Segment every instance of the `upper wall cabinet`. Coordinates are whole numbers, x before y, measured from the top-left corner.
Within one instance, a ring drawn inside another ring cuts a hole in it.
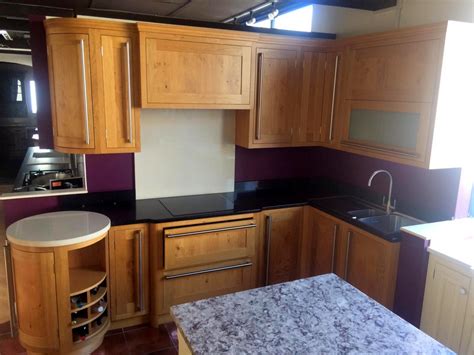
[[[336,119],[339,107],[338,102],[340,98],[342,57],[342,52],[336,48],[322,49],[316,49],[307,47],[303,49],[302,85],[300,103],[300,120],[296,129],[295,145],[320,145],[331,146],[336,144],[335,135],[338,121]]]
[[[297,103],[299,88],[299,48],[283,47],[262,44],[258,44],[256,50],[256,72],[255,79],[256,83],[255,104],[253,109],[245,111],[238,111],[236,115],[236,144],[249,148],[260,148],[290,146],[293,140],[293,131],[299,110]]]
[[[468,160],[466,143],[472,140],[468,132],[472,132],[472,119],[474,112],[470,95],[474,81],[474,52],[468,44],[473,38],[473,24],[449,22],[443,24],[431,25],[348,39],[345,55],[343,98],[340,103],[338,137],[340,149],[369,156],[427,168],[443,168],[458,167]]]
[[[251,105],[252,79],[252,43],[245,41],[245,36],[238,32],[155,24],[151,25],[139,24],[140,38],[141,84],[141,107],[146,108],[202,108],[225,109],[249,109]]]
[[[45,21],[47,38],[54,144],[56,150],[69,153],[113,153],[136,152],[140,150],[139,118],[140,112],[136,104],[138,69],[138,35],[134,25],[105,21],[97,21],[73,19],[52,19]]]

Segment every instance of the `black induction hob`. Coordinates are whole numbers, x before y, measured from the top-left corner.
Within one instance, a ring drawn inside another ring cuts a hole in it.
[[[180,216],[214,212],[232,210],[234,209],[234,203],[231,198],[227,198],[222,194],[211,194],[207,195],[200,195],[176,197],[162,198],[160,200],[161,202],[172,215],[176,216]]]

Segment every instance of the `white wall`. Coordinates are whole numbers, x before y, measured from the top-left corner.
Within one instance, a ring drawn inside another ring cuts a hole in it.
[[[176,196],[234,191],[235,150],[235,130],[234,111],[214,110],[141,110],[141,130],[142,152],[135,154],[135,184],[137,199],[142,199],[159,197]]]
[[[396,7],[378,11],[368,11],[320,5],[314,5],[313,20],[313,31],[335,33],[340,37],[350,36],[368,33],[385,31],[395,29],[401,27],[406,27],[451,20],[467,22],[474,22],[474,1],[470,0],[399,0]]]
[[[0,51],[0,62],[8,62],[21,64],[25,65],[32,66],[32,62],[31,55],[21,54],[1,53]]]

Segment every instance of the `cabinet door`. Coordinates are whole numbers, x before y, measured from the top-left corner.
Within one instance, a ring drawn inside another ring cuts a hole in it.
[[[274,284],[293,280],[298,278],[299,270],[300,247],[302,227],[303,209],[299,208],[291,208],[266,211],[262,212],[265,219],[266,262],[266,284]]]
[[[61,148],[74,148],[91,149],[95,147],[94,136],[94,123],[92,105],[90,57],[89,34],[49,34],[47,38],[49,71],[51,98],[54,143],[57,150],[61,151]]]
[[[49,353],[53,349],[59,349],[59,344],[58,315],[56,285],[54,262],[54,254],[51,252],[37,253],[18,250],[12,247],[12,263],[14,276],[15,302],[18,320],[19,334],[19,339],[26,344]]]
[[[295,117],[297,117],[298,108],[296,106],[298,76],[297,75],[297,66],[298,52],[295,50],[271,49],[257,48],[257,87],[255,116],[255,135],[254,143],[278,143],[283,144],[292,142],[292,135]]]
[[[104,134],[100,137],[104,140],[102,152],[114,152],[125,151],[129,152],[138,151],[140,146],[139,137],[140,137],[139,126],[139,110],[135,104],[136,78],[135,61],[136,41],[134,37],[130,36],[122,36],[102,33],[100,37],[101,53],[100,69],[104,100],[103,105],[103,112],[101,118]]]
[[[346,99],[361,100],[395,101],[414,102],[433,102],[435,85],[438,76],[441,45],[439,38],[430,40],[418,40],[391,42],[387,41],[375,43],[366,43],[353,48],[349,52],[350,63],[349,68],[349,82],[350,88]]]
[[[341,231],[341,225],[339,221],[312,207],[305,207],[304,212],[304,227],[302,249],[302,259],[306,259],[307,267],[307,272],[302,272],[304,277],[336,272],[336,247]],[[303,255],[307,255],[305,258]]]
[[[209,41],[195,37],[191,38],[184,37],[180,40],[172,40],[158,37],[155,33],[140,33],[141,80],[142,108],[233,108],[250,109],[251,47],[237,42]]]
[[[149,268],[148,245],[149,241],[147,225],[134,225],[130,226],[112,227],[109,233],[110,275],[110,290],[112,321],[131,318],[147,314],[149,310]]]
[[[469,296],[470,284],[471,281],[469,277],[454,270],[443,264],[435,257],[431,253],[429,264],[423,307],[421,323],[421,329],[457,353],[460,348],[461,340]]]
[[[341,143],[350,150],[367,152],[377,157],[382,157],[387,154],[405,159],[417,160],[421,162],[425,160],[430,127],[430,120],[431,104],[360,101],[344,101],[344,119]]]
[[[378,237],[354,228],[348,227],[347,232],[344,278],[350,283],[360,290],[386,307],[392,309],[393,305],[398,263],[399,247],[399,243],[391,243]]]

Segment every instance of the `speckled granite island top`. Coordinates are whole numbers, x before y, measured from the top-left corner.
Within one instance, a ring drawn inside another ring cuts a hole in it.
[[[172,307],[172,314],[180,330],[193,353],[198,354],[358,354],[454,354],[453,352],[376,302],[334,274],[328,274],[311,278],[251,290],[208,299]]]

